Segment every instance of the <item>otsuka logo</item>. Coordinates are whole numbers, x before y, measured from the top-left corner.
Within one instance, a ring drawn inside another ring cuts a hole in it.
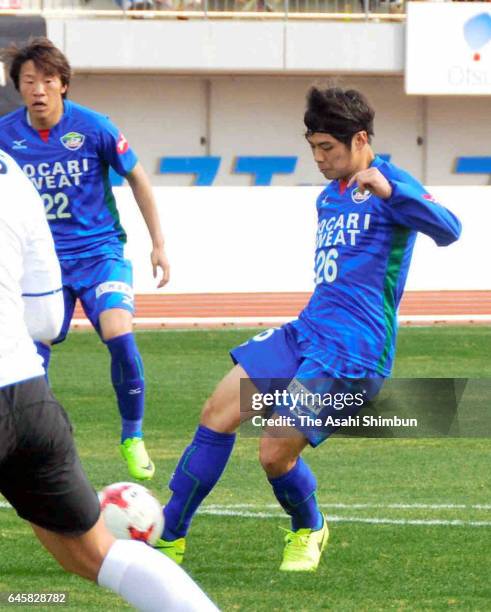
[[[438,203],[436,199],[430,194],[427,193],[422,195],[423,199],[424,199],[430,202],[434,203]]]
[[[119,154],[123,154],[127,152],[129,148],[129,144],[128,142],[122,133],[120,133],[118,139],[116,147]]]
[[[474,61],[479,61],[481,58],[480,50],[491,40],[491,15],[487,13],[481,13],[474,16],[465,22],[463,29],[466,42],[474,53],[473,58]]]
[[[72,151],[80,149],[84,143],[85,139],[85,135],[75,132],[69,132],[60,138],[60,141],[63,145],[67,149]]]

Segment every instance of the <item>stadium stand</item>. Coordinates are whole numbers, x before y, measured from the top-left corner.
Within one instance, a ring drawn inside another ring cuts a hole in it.
[[[293,18],[297,15],[307,18],[327,16],[333,18],[344,18],[348,15],[363,16],[367,17],[384,14],[397,15],[405,12],[405,4],[403,0],[0,0],[0,11],[40,12],[46,14],[60,11],[86,14],[90,13],[96,16],[132,12],[142,10],[158,14],[152,16],[163,16],[167,13],[180,12],[192,13],[194,17],[209,17],[216,13],[246,15],[252,13],[262,13],[261,18],[269,16],[273,18],[277,15]]]

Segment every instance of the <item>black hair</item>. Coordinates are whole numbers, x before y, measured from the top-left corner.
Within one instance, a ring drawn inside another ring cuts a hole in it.
[[[354,89],[344,90],[338,87],[332,87],[322,90],[312,86],[307,95],[307,107],[304,117],[304,122],[307,129],[306,137],[316,132],[327,133],[351,148],[352,137],[359,131],[366,131],[369,143],[373,134],[373,122],[375,113],[362,93]]]
[[[21,47],[12,46],[5,50],[3,54],[9,65],[9,73],[16,89],[19,90],[19,81],[22,65],[27,61],[32,60],[36,68],[45,74],[51,76],[57,76],[60,78],[62,85],[69,86],[71,74],[71,67],[65,55],[48,39],[44,37],[36,37],[30,39],[26,45]],[[66,98],[66,91],[61,97]]]

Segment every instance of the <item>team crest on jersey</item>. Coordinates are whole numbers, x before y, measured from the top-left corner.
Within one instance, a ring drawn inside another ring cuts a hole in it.
[[[85,140],[85,135],[75,132],[69,132],[60,138],[60,141],[66,149],[73,151],[80,149],[83,145]]]
[[[356,187],[351,193],[351,197],[353,202],[356,203],[362,203],[366,201],[372,195],[370,191],[367,190],[363,193],[360,192],[358,187]]]

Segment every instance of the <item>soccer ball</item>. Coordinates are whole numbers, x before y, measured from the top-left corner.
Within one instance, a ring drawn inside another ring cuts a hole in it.
[[[103,489],[98,495],[105,524],[109,531],[118,539],[133,539],[152,545],[161,537],[164,522],[161,504],[144,486],[129,482],[118,482],[110,485]]]

